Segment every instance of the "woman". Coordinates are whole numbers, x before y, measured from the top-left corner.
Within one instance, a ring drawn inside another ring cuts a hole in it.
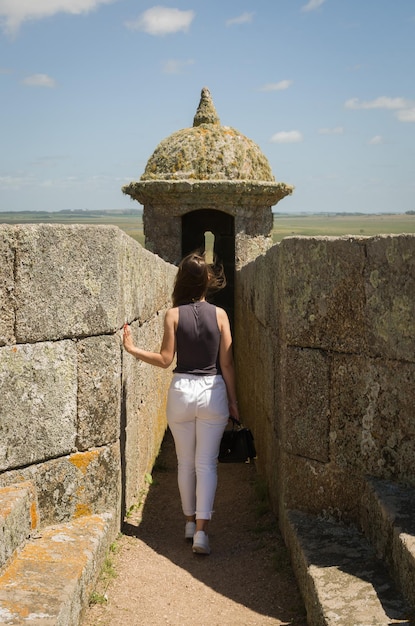
[[[220,442],[230,415],[239,421],[232,350],[232,340],[228,316],[224,310],[205,301],[207,293],[225,286],[224,272],[217,274],[212,266],[207,264],[203,256],[194,252],[183,259],[179,266],[172,295],[173,307],[166,312],[164,323],[164,334],[160,352],[149,352],[136,347],[133,343],[129,326],[124,327],[123,343],[126,350],[135,357],[149,364],[165,368],[169,367],[177,352],[177,360],[167,398],[167,421],[173,435],[178,462],[178,482],[183,512],[186,518],[185,529],[185,539],[193,539],[193,553],[210,554],[210,549],[207,531],[212,514],[217,484],[217,460]]]

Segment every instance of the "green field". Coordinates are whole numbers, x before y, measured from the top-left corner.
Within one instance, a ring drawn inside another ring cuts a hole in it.
[[[388,234],[415,233],[415,215],[405,214],[352,214],[298,215],[274,214],[273,242],[281,241],[284,237],[296,235],[315,236],[340,236],[344,235],[367,236],[382,234]],[[109,224],[117,226],[140,243],[144,243],[142,212],[135,210],[130,211],[64,212],[7,212],[0,212],[0,223],[11,224],[43,223],[80,224]]]
[[[370,236],[382,234],[390,234],[415,233],[415,215],[403,214],[355,214],[349,215],[337,214],[289,216],[275,214],[274,219],[273,242],[281,241],[284,237],[296,235],[315,236],[341,236],[345,235],[364,236]]]
[[[142,211],[117,211],[53,212],[0,212],[0,223],[7,224],[37,224],[41,223],[56,224],[83,224],[102,225],[104,224],[117,226],[133,238],[143,245],[144,241],[142,215]]]

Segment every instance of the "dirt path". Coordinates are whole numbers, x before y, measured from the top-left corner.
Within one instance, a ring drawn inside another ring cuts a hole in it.
[[[279,625],[306,626],[305,613],[274,516],[269,511],[254,464],[219,464],[219,482],[215,507],[216,511],[209,532],[212,551],[210,556],[193,555],[190,543],[184,542],[184,522],[181,512],[176,481],[176,460],[171,435],[167,432],[153,476],[153,482],[140,515],[129,517],[111,560],[117,577],[98,583],[97,592],[108,596],[107,603],[92,605],[87,611],[81,626],[194,626],[246,626]]]

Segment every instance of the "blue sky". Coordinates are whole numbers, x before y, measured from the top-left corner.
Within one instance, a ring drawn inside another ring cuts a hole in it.
[[[0,100],[1,104],[0,211],[133,208],[139,206],[121,192],[121,185],[140,178],[148,159],[159,142],[177,130],[191,126],[203,86],[208,86],[222,124],[234,127],[258,144],[271,164],[276,180],[295,185],[294,194],[281,201],[273,210],[287,212],[402,212],[415,209],[415,0],[175,0],[156,3],[139,0],[0,0]]]

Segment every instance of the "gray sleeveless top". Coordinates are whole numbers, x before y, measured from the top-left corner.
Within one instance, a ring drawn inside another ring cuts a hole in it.
[[[220,373],[218,360],[220,341],[220,332],[217,322],[216,307],[206,301],[202,301],[179,306],[179,318],[176,333],[177,364],[174,373],[186,373],[196,375],[210,375]]]

